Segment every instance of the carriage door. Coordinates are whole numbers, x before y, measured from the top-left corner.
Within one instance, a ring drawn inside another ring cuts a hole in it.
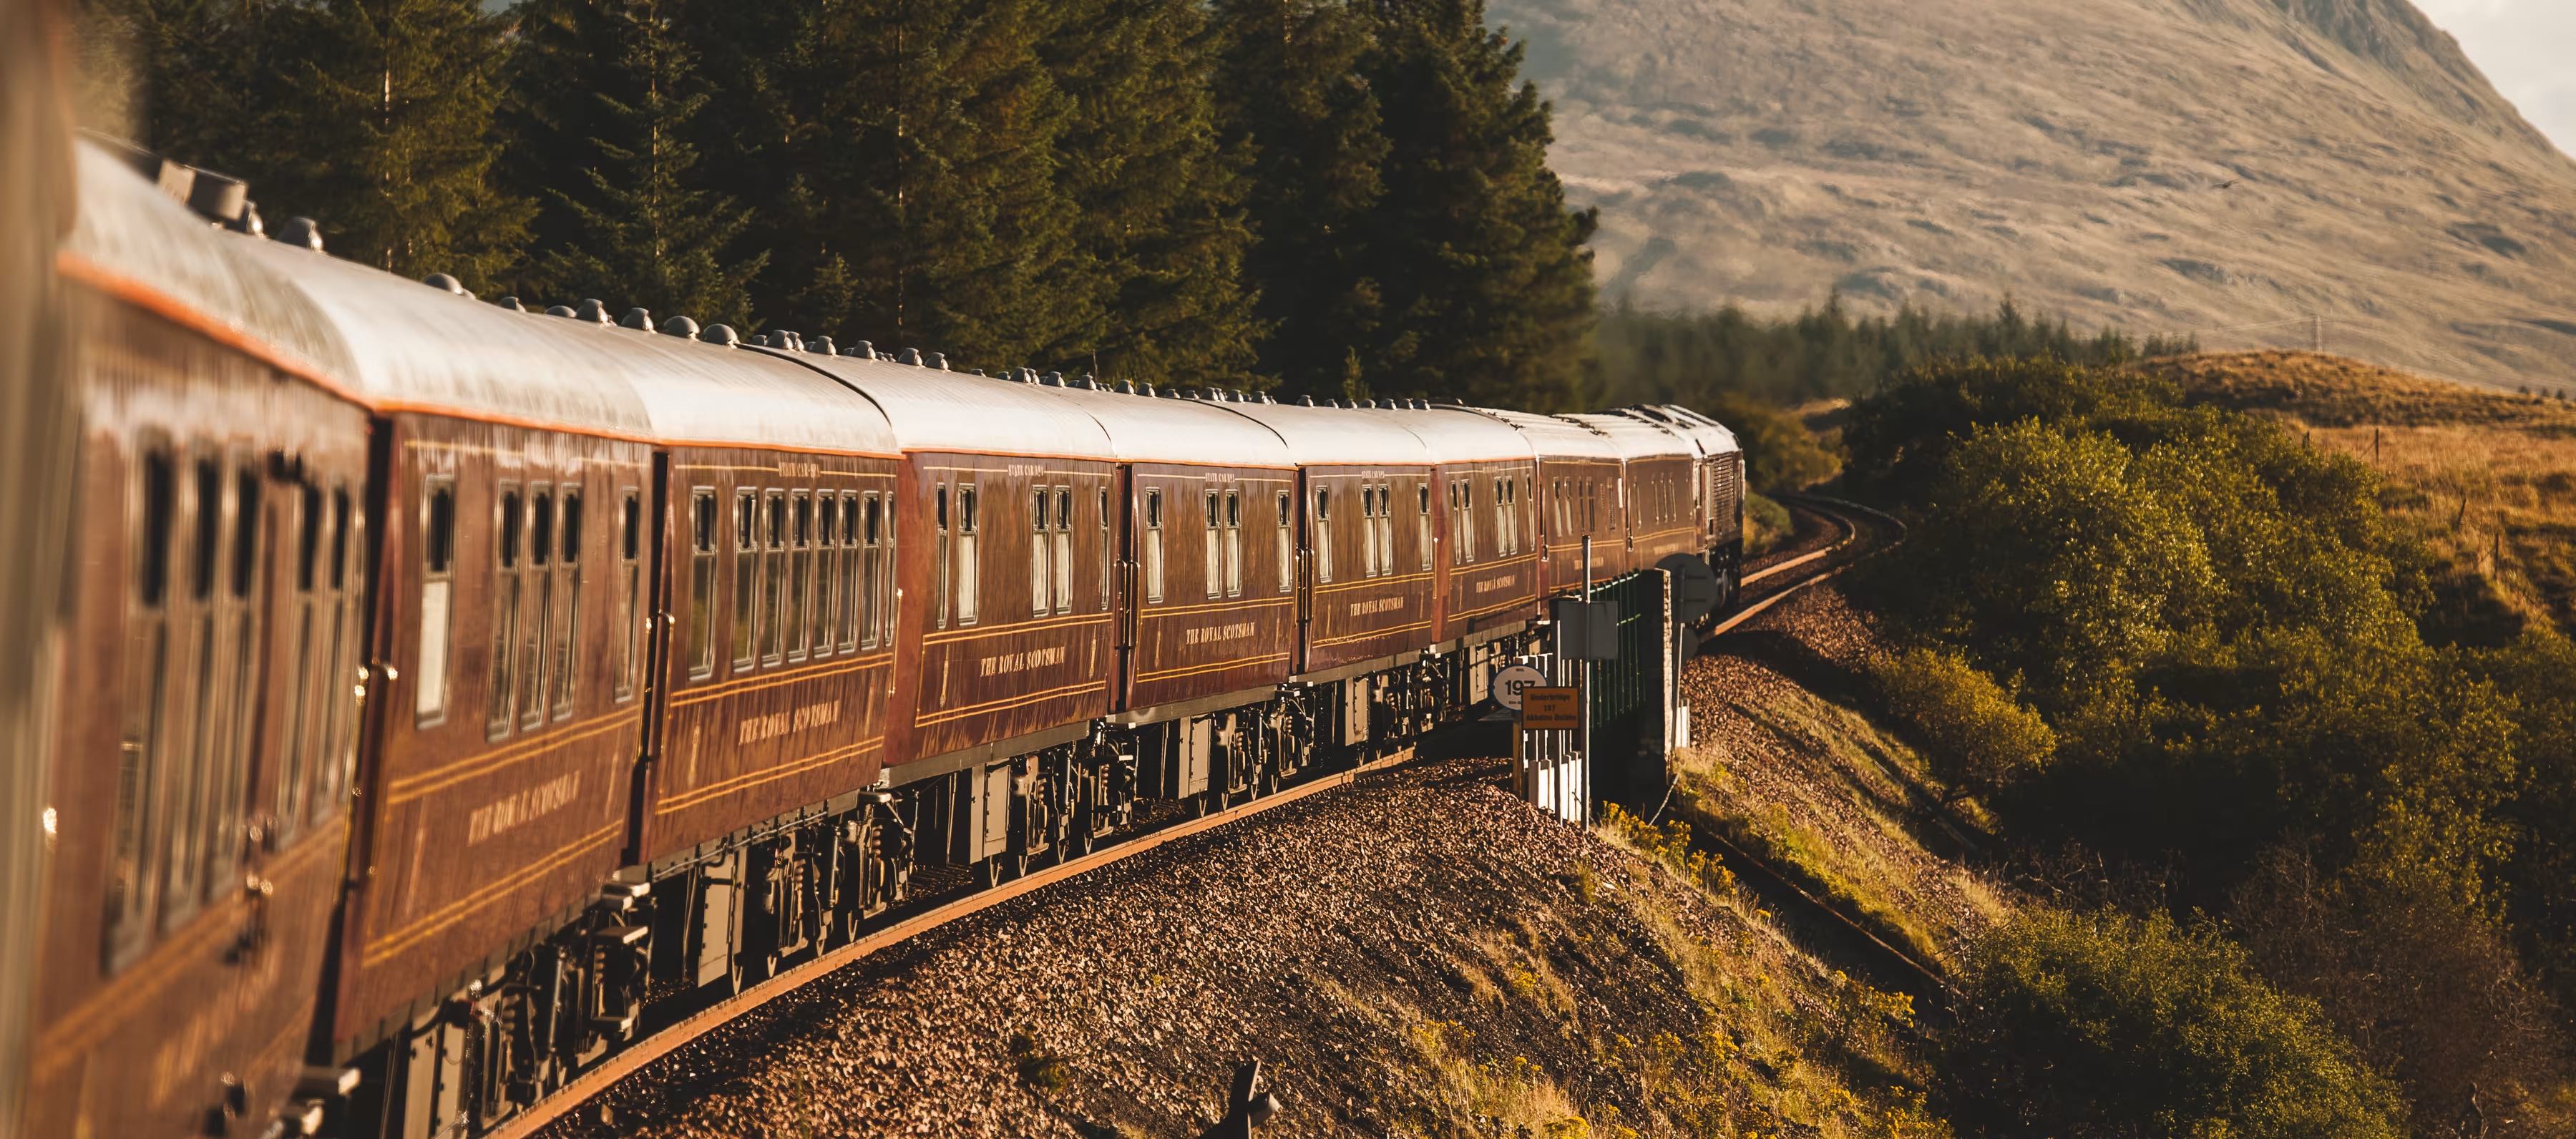
[[[1115,657],[1112,710],[1124,710],[1131,705],[1141,595],[1138,590],[1137,547],[1135,498],[1138,493],[1132,466],[1119,466],[1100,496],[1100,520],[1104,569],[1104,600],[1111,614]]]

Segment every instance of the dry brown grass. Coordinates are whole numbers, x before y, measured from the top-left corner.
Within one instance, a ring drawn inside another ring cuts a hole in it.
[[[2542,620],[2576,630],[2576,402],[2495,392],[2387,371],[2338,357],[2286,352],[2202,355],[2147,363],[2140,369],[2176,381],[2192,399],[2282,418],[2316,444],[2352,455],[2387,476],[2386,504],[2390,517],[2415,532],[2456,577],[2480,585],[2490,601],[2521,620]]]

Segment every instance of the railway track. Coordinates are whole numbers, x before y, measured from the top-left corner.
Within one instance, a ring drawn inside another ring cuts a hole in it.
[[[1231,824],[1358,781],[1362,777],[1410,762],[1417,750],[1409,746],[1347,770],[1322,775],[1225,810],[1143,831],[1106,848],[1040,869],[1003,883],[929,905],[846,944],[783,971],[760,984],[683,1017],[612,1056],[486,1134],[487,1139],[522,1139],[573,1113],[611,1087],[713,1031],[830,974],[921,935],[1061,881],[1075,878],[1179,840]]]
[[[785,970],[754,987],[690,1013],[605,1060],[486,1134],[491,1139],[524,1139],[571,1115],[617,1084],[710,1033],[831,974],[919,936],[1059,882],[1074,879],[1181,839],[1214,830],[1352,783],[1413,760],[1417,749],[1409,746],[1349,770],[1323,775],[1219,812],[1146,830],[1102,850],[1034,871],[1005,883],[932,902],[849,943]],[[1875,511],[1828,497],[1782,496],[1793,510],[1824,522],[1826,534],[1770,556],[1744,577],[1745,605],[1705,635],[1717,636],[1809,585],[1830,578],[1866,554],[1884,546],[1883,534],[1902,534],[1902,523]],[[1758,865],[1751,857],[1730,848],[1727,855]],[[1808,900],[1831,915],[1830,907]]]
[[[1743,595],[1736,610],[1707,633],[1711,638],[1728,632],[1799,591],[1840,574],[1863,557],[1901,541],[1906,529],[1901,521],[1879,510],[1824,495],[1784,494],[1776,497],[1794,512],[1824,521],[1830,532],[1823,542],[1808,540],[1759,560],[1742,578]]]

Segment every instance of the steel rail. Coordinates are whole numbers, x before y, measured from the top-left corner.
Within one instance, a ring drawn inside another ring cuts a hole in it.
[[[601,1062],[492,1130],[483,1139],[524,1139],[672,1052],[745,1015],[849,965],[918,936],[1041,889],[1163,846],[1356,782],[1359,777],[1398,766],[1416,755],[1411,745],[1345,771],[1320,776],[1230,809],[1137,834],[1105,849],[1062,862],[907,917],[782,972],[745,991],[678,1020]]]

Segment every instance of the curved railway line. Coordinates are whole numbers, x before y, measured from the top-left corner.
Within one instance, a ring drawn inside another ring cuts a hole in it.
[[[1410,761],[1417,749],[1409,745],[1344,771],[1322,774],[1227,809],[1146,830],[1094,852],[1049,866],[996,886],[927,897],[856,940],[784,970],[766,981],[680,1018],[614,1055],[488,1134],[493,1139],[519,1139],[537,1135],[627,1079],[645,1077],[656,1062],[716,1030],[833,973],[917,937],[1057,883],[1087,875],[1178,840],[1215,830],[1338,788]],[[1903,523],[1878,511],[1824,496],[1783,496],[1795,512],[1823,522],[1822,532],[1757,561],[1744,578],[1745,595],[1737,609],[1702,636],[1713,639],[1807,586],[1826,580],[1902,535]],[[1908,968],[1938,982],[1937,973],[1880,940],[1828,904],[1807,894],[1777,869],[1728,844],[1726,856],[1755,867],[1804,900],[1813,911],[1865,938]]]

